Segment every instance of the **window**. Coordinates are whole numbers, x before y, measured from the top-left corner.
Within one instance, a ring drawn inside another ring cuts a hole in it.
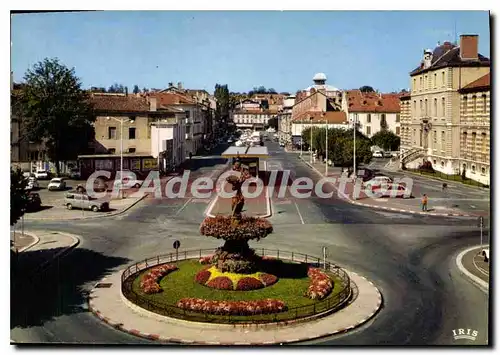
[[[441,150],[445,150],[445,142],[446,144],[445,135],[445,131],[442,131],[441,134]]]
[[[417,103],[415,99],[413,102],[413,112],[415,116],[417,112]]]
[[[486,170],[483,166],[481,169],[481,174],[484,175],[486,174]]]
[[[423,114],[423,102],[424,101],[420,100],[420,109],[419,114],[420,112],[419,116],[422,116]]]
[[[443,71],[441,76],[442,76],[441,80],[441,84],[443,84],[440,86],[444,87],[445,85],[445,71]]]
[[[483,113],[487,113],[487,98],[485,94],[483,94],[482,97],[482,111]]]
[[[396,122],[400,122],[400,114],[396,114]]]
[[[476,132],[473,132],[472,135],[472,140],[471,147],[474,152],[476,149],[476,140],[477,136]]]
[[[463,115],[467,115],[468,105],[468,99],[467,95],[465,95],[463,101]]]
[[[446,109],[445,107],[446,103],[445,98],[442,98],[442,104],[441,102],[442,110],[442,117],[445,117],[446,115]]]
[[[437,163],[437,162],[434,158],[433,163],[434,167]]]
[[[129,139],[136,139],[136,128],[134,127],[129,127]]]
[[[420,88],[418,89],[422,90],[423,86],[423,77],[420,77]]]
[[[400,135],[400,127],[396,127],[396,135]]]
[[[188,110],[185,111],[186,117],[186,118],[190,118],[190,111]]]
[[[441,161],[441,166],[443,169],[445,165],[444,161]]]
[[[482,143],[482,153],[487,153],[487,137],[486,133],[482,133],[481,135]]]
[[[434,144],[437,144],[437,132],[436,130],[432,133],[434,133],[433,136],[433,140]]]
[[[128,151],[130,153],[135,153],[136,152],[136,148],[129,148]]]
[[[415,91],[417,89],[417,85],[416,78],[414,78],[413,81],[413,90]]]
[[[433,86],[435,88],[437,88],[437,73],[434,73]]]
[[[429,76],[425,75],[424,80],[424,90],[427,89],[428,85],[428,77]]]
[[[371,128],[372,127],[368,126],[366,128],[366,135],[368,135],[368,137],[371,133]]]
[[[467,132],[463,132],[462,144],[464,149],[467,149]]]
[[[472,108],[474,115],[477,111],[477,99],[475,95],[473,95],[472,98],[472,107],[474,108]]]
[[[435,98],[434,101],[434,106],[433,110],[434,112],[434,116],[437,117],[438,115],[438,109],[437,102],[437,98]]]
[[[367,123],[371,123],[371,115],[369,112],[367,115]]]
[[[472,165],[471,167],[472,173],[475,173],[476,167],[475,169],[475,165]]]
[[[425,115],[427,118],[428,114],[428,101],[429,100],[425,99]]]
[[[413,129],[413,144],[416,145],[416,135],[417,137],[416,129]]]
[[[131,121],[135,121],[136,120],[136,116],[129,116],[129,118]]]
[[[108,127],[108,139],[117,139],[116,132],[116,127]]]
[[[108,148],[108,153],[111,154],[115,154],[116,153],[116,149],[114,148],[110,148],[109,150]]]

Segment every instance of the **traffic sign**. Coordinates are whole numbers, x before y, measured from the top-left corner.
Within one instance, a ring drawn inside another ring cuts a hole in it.
[[[173,248],[175,249],[179,249],[180,245],[180,241],[179,240],[175,240],[173,244]]]
[[[480,226],[481,228],[484,227],[484,219],[481,215],[478,219],[479,228]]]

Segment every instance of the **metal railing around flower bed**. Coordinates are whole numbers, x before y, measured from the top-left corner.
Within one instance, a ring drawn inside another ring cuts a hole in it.
[[[336,283],[340,280],[341,290],[333,294],[335,283],[331,294],[324,299],[313,304],[290,308],[286,312],[267,314],[261,314],[249,316],[227,315],[217,315],[190,311],[180,308],[175,305],[169,305],[153,301],[139,294],[133,290],[133,283],[137,274],[144,270],[161,264],[191,259],[196,259],[215,254],[215,249],[186,250],[152,257],[136,263],[124,270],[121,277],[121,287],[123,295],[130,301],[143,308],[158,314],[186,320],[202,322],[235,324],[252,323],[266,323],[288,321],[309,317],[328,311],[334,311],[345,305],[351,295],[351,280],[345,271],[327,260],[317,257],[301,253],[285,251],[274,249],[254,248],[257,255],[297,262],[307,263],[313,266],[323,268],[329,273],[336,277]]]

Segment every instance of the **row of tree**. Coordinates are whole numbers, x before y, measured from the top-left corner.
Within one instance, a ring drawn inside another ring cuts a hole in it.
[[[354,133],[352,129],[347,130],[336,128],[328,129],[328,158],[337,166],[345,167],[352,166],[354,154]],[[399,147],[399,137],[393,133],[386,130],[378,132],[371,138],[369,138],[356,129],[356,159],[358,163],[368,164],[372,158],[371,148],[374,144],[386,150],[397,150]],[[310,127],[303,130],[302,135],[302,141],[307,150],[310,146],[315,151],[317,151],[319,156],[326,156],[326,129],[318,127]],[[311,139],[311,132],[312,134],[312,142]]]
[[[116,83],[112,85],[107,89],[104,87],[91,87],[91,92],[100,93],[122,93],[126,94],[129,92],[128,87],[121,84]],[[145,87],[141,90],[138,85],[134,85],[132,93],[137,94],[142,92],[144,93],[149,92],[149,89],[145,88]]]

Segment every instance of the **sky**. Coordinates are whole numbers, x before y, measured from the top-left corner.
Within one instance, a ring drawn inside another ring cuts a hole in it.
[[[216,83],[227,84],[230,91],[245,92],[259,86],[292,93],[310,86],[315,73],[322,72],[328,77],[327,83],[341,89],[351,89],[369,85],[382,92],[398,91],[409,86],[409,72],[419,65],[424,49],[434,49],[438,42],[453,41],[461,34],[479,34],[479,53],[490,57],[489,13],[484,11],[232,11],[106,11],[102,12],[15,14],[11,16],[11,67],[16,82],[21,81],[26,70],[45,58],[57,57],[66,66],[75,68],[76,75],[81,79],[83,88],[106,87],[118,82],[132,89],[136,83],[141,88],[166,88],[170,82],[181,82],[185,88],[206,90],[213,93]]]

